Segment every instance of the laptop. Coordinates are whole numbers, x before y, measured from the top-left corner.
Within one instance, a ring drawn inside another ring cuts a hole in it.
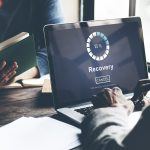
[[[148,78],[144,46],[142,31],[141,20],[139,17],[133,17],[129,18],[115,19],[108,20],[96,21],[92,21],[73,23],[52,25],[52,24],[44,26],[45,39],[48,52],[49,65],[50,71],[52,91],[55,109],[60,113],[72,119],[78,123],[81,123],[87,112],[93,108],[91,101],[93,95],[96,95],[101,89],[105,88],[120,87],[126,96],[132,96],[135,87],[139,79]]]

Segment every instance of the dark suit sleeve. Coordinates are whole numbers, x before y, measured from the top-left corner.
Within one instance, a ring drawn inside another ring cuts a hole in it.
[[[81,141],[83,145],[83,149],[88,150],[124,150],[124,146],[122,145],[122,141],[129,131],[128,130],[126,127],[127,122],[128,120],[128,116],[127,111],[125,108],[121,107],[109,107],[105,108],[101,108],[96,110],[95,109],[93,113],[84,120],[81,126],[82,133],[81,136]]]

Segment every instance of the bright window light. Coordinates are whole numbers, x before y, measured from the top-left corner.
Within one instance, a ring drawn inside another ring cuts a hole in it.
[[[95,10],[94,15],[96,20],[104,19],[119,18],[128,17],[129,15],[129,0],[95,0]]]
[[[150,0],[136,0],[136,15],[141,17],[142,21],[143,29],[144,38],[146,53],[146,57],[148,62],[150,62]]]

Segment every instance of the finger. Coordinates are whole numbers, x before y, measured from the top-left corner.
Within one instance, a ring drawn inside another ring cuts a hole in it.
[[[13,77],[9,79],[9,81],[7,83],[8,85],[15,82],[15,78],[16,72]]]
[[[18,66],[17,62],[13,62],[13,66],[14,68],[18,68]]]
[[[105,88],[105,95],[107,102],[109,106],[113,106],[111,105],[115,103],[115,100],[113,96],[113,90],[108,88]]]
[[[12,71],[15,71],[18,67],[17,62],[14,62],[13,64],[9,69],[10,73]]]
[[[13,67],[11,67],[5,71],[6,72],[2,74],[0,80],[1,81],[5,78],[7,78],[9,76],[14,73],[14,72],[18,67],[19,66],[15,63],[15,64],[11,66]]]
[[[98,94],[93,96],[92,98],[92,102],[95,108],[99,108],[106,107],[110,106],[111,102],[110,102],[111,100],[109,94],[109,92],[107,92],[112,90],[110,89],[104,89],[100,90]],[[110,101],[108,101],[109,99]]]
[[[9,84],[13,77],[15,76],[16,72],[15,70],[13,73],[9,73],[9,74],[4,77],[6,78],[2,78],[4,79],[0,82],[5,85]]]
[[[114,103],[122,103],[126,102],[126,99],[124,95],[123,94],[122,90],[118,87],[115,87],[111,90],[113,90],[113,95]]]
[[[8,74],[3,78],[1,82],[6,84],[10,79],[13,75],[14,77],[15,72],[14,72],[10,74]]]
[[[12,73],[13,75],[13,72],[18,68],[15,67],[7,70],[6,71],[6,72],[1,74],[0,78],[0,82],[2,82],[2,81],[5,77],[6,79],[8,75],[9,77]]]
[[[11,74],[12,73],[16,70],[17,70],[18,66],[17,63],[13,63],[13,65],[8,69],[6,71],[3,77],[7,75],[7,74]]]
[[[4,71],[3,72],[3,73],[0,77],[0,82],[5,83],[7,83],[9,79],[9,77],[10,79],[12,75],[13,77],[15,73],[14,73],[17,69],[18,67],[17,62],[14,62],[12,66],[8,69]]]
[[[8,85],[16,81],[15,80],[16,71],[15,70],[13,74],[11,74],[11,77],[10,75],[9,80],[7,82]]]
[[[118,95],[123,94],[121,89],[118,87],[113,87],[113,89],[112,89],[114,94]]]
[[[0,74],[1,72],[5,67],[6,65],[6,61],[2,61],[1,65],[0,66]]]
[[[15,73],[16,75],[16,71],[14,70],[10,70],[12,71],[7,72],[7,75],[6,73],[2,80],[8,81],[12,76],[14,76]]]

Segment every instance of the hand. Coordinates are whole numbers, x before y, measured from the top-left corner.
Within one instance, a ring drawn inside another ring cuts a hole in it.
[[[149,90],[150,90],[150,80],[148,79],[141,79],[143,80],[139,80],[138,84],[136,86],[134,91],[134,95],[131,99],[133,102],[135,106],[135,110],[141,110],[143,106],[147,105],[149,102],[150,104],[150,102],[147,101],[149,100],[144,100],[144,98]]]
[[[127,108],[129,112],[132,112],[134,108],[134,105],[132,101],[131,100],[127,100],[125,96],[123,95],[122,90],[118,87],[116,87],[112,88],[114,89],[106,88],[102,90],[95,96],[93,98],[92,102],[95,108],[105,107],[109,107],[124,106],[122,107]]]
[[[0,86],[4,86],[9,84],[13,82],[14,81],[15,73],[16,75],[16,70],[18,67],[17,63],[15,62],[10,66],[7,65],[6,61],[2,61],[2,63],[0,65]]]
[[[3,5],[3,0],[0,0],[0,9]]]

